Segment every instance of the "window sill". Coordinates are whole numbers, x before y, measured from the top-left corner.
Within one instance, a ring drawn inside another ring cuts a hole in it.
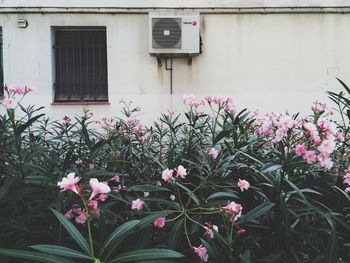
[[[106,101],[62,101],[58,102],[52,102],[51,105],[110,105],[110,102]]]

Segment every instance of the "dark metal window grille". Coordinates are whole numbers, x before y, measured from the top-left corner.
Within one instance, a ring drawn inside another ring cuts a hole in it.
[[[54,99],[56,102],[63,101],[108,101],[107,68],[106,27],[66,27],[64,28],[54,28],[55,40],[55,70]]]
[[[2,33],[2,29],[0,26],[0,97],[4,95],[4,88],[3,84],[4,86],[3,73],[3,42]]]

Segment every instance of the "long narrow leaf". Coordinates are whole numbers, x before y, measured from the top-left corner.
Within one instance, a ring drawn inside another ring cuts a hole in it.
[[[38,252],[33,252],[21,250],[9,249],[4,249],[0,248],[0,255],[2,255],[10,257],[21,258],[27,260],[32,260],[37,262],[58,263],[73,263],[73,262],[67,259]]]
[[[76,242],[83,250],[86,254],[92,255],[88,244],[85,239],[74,225],[63,215],[57,211],[53,209],[50,210],[52,210],[54,214],[61,223],[72,237]]]
[[[138,250],[124,253],[115,258],[108,262],[109,263],[128,262],[132,261],[151,260],[170,258],[179,258],[184,257],[183,255],[175,251],[166,249],[141,249],[143,250]]]
[[[101,255],[104,255],[104,259],[108,259],[115,250],[118,245],[119,245],[121,241],[134,232],[134,231],[137,227],[140,221],[141,220],[131,220],[121,225],[114,230],[112,234],[108,237],[101,250]]]
[[[66,247],[54,245],[53,245],[37,244],[39,245],[35,245],[31,246],[31,248],[46,253],[62,256],[67,257],[77,258],[86,259],[92,259],[92,257],[86,255],[80,252]]]
[[[275,206],[275,204],[270,202],[265,202],[260,205],[241,217],[240,221],[243,223],[243,222],[247,222],[255,219],[261,216],[266,213]]]

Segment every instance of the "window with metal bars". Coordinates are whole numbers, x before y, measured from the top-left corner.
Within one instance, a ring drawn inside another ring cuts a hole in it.
[[[107,70],[106,27],[55,27],[54,29],[55,46],[54,44],[55,64],[54,102],[77,101],[108,101]]]
[[[0,27],[0,96],[1,98],[4,94],[4,89],[3,72],[3,48],[2,27]]]

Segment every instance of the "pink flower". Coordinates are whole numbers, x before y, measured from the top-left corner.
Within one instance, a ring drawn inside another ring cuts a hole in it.
[[[185,105],[190,106],[196,105],[197,102],[194,95],[190,94],[192,95],[184,95],[183,97],[183,101]]]
[[[297,144],[299,145],[296,145],[295,150],[296,154],[300,156],[305,154],[306,150],[306,149],[305,145],[301,144]]]
[[[166,169],[162,172],[162,178],[165,182],[169,182],[169,181],[174,179],[173,176],[173,172],[172,168],[170,171],[168,168]]]
[[[132,205],[131,209],[140,211],[141,210],[143,209],[144,202],[142,200],[138,199],[137,199],[133,201],[132,200]]]
[[[243,228],[239,228],[238,233],[239,234],[244,234],[246,231],[247,230]]]
[[[318,156],[318,160],[321,166],[325,168],[326,170],[330,170],[333,166],[333,163],[331,159],[328,155],[327,153],[322,153]]]
[[[16,87],[15,88],[15,93],[17,93],[19,95],[24,95],[26,92],[26,90],[25,86],[18,86]]]
[[[144,192],[144,197],[149,197],[150,193],[148,192]]]
[[[149,140],[149,136],[146,134],[145,134],[140,137],[140,141],[143,143]]]
[[[250,184],[247,180],[243,180],[239,179],[239,183],[238,181],[237,185],[243,193],[244,190],[248,190],[250,186]]]
[[[213,147],[211,148],[207,148],[206,153],[214,160],[216,159],[218,155],[218,151]]]
[[[108,196],[109,195],[104,194],[100,194],[98,197],[98,200],[102,202],[106,200]]]
[[[120,182],[120,177],[118,175],[114,176],[111,180],[113,180],[115,182]]]
[[[72,209],[68,210],[65,214],[65,217],[69,219],[72,219],[74,216]]]
[[[345,138],[344,133],[340,132],[338,134],[337,132],[336,139],[336,140],[340,142],[344,142],[345,140]]]
[[[62,119],[64,124],[69,125],[71,122],[71,118],[69,116],[65,115]]]
[[[156,181],[156,186],[160,187],[161,185],[162,187],[162,183],[160,181]]]
[[[320,152],[324,153],[328,153],[328,154],[332,153],[335,149],[335,145],[336,146],[334,141],[332,140],[323,140],[322,142],[317,148]]]
[[[29,84],[27,85],[26,85],[25,89],[26,87],[26,92],[31,92],[36,90],[36,89],[33,85]]]
[[[328,134],[336,135],[337,133],[337,131],[335,123],[334,123],[329,120],[322,118],[320,119],[319,119],[317,124],[319,125],[322,130]]]
[[[343,180],[344,184],[349,184],[350,186],[350,173],[346,173],[346,174],[343,178],[344,182]]]
[[[207,231],[205,231],[205,235],[211,238],[211,239],[214,238],[214,231],[218,232],[218,227],[215,225],[210,226],[212,227],[205,227],[203,228]]]
[[[304,155],[304,159],[306,160],[308,164],[312,164],[313,163],[317,160],[317,156],[315,151],[306,151]]]
[[[175,201],[176,197],[175,199],[175,195],[170,195],[169,199],[172,201]]]
[[[98,194],[106,194],[110,192],[111,190],[107,183],[101,182],[99,182],[98,179],[94,178],[91,178],[89,182],[90,186],[92,190],[91,196],[90,196],[89,200],[90,200],[95,196]]]
[[[66,190],[71,190],[78,194],[79,194],[79,188],[77,185],[77,184],[81,178],[79,177],[75,177],[75,173],[69,173],[67,176],[62,178],[61,182],[58,182],[57,185],[61,188],[61,192],[65,191]]]
[[[186,169],[181,165],[179,165],[176,171],[176,177],[180,177],[184,179],[185,179],[185,177],[187,174]]]
[[[281,131],[285,132],[289,129],[293,128],[295,124],[295,121],[290,116],[286,115],[282,115],[279,119],[277,123],[277,125]]]
[[[208,260],[208,256],[209,258],[207,250],[202,244],[198,247],[193,247],[195,252],[201,261],[207,262]]]
[[[83,224],[86,222],[87,218],[87,216],[85,212],[83,210],[75,219],[76,223]]]
[[[3,102],[2,102],[6,109],[13,109],[17,106],[17,102],[14,99],[10,98],[4,98]]]
[[[226,206],[222,208],[225,209],[227,214],[231,219],[231,220],[236,221],[238,220],[242,213],[242,206],[239,204],[232,201]]]
[[[348,187],[344,190],[346,193],[350,193],[350,187]]]
[[[156,219],[153,223],[156,228],[163,228],[165,225],[165,217],[160,217]]]
[[[232,114],[233,115],[235,115],[237,111],[236,110],[236,106],[233,101],[232,98],[228,98],[226,101],[225,107],[226,105],[226,110]]]
[[[206,230],[204,235],[210,237],[211,239],[214,238],[214,233],[212,229],[207,227],[204,227],[205,229]]]
[[[88,207],[93,210],[97,209],[98,207],[98,202],[95,200],[92,200],[88,201]]]
[[[277,143],[281,141],[282,141],[286,134],[285,131],[280,128],[276,130],[275,137],[273,141],[273,143]]]

